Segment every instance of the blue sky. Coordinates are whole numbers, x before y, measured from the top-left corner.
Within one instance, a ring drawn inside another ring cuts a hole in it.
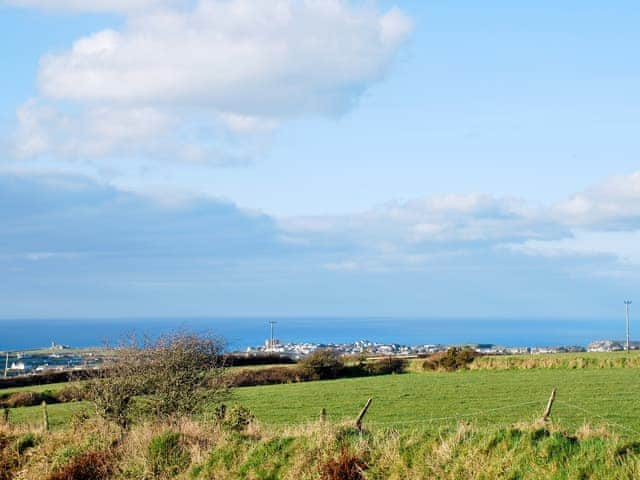
[[[506,2],[432,2],[253,0],[95,0],[0,0],[1,63],[0,95],[0,317],[57,317],[265,315],[607,317],[618,315],[623,297],[633,297],[640,257],[639,79],[640,8],[630,1]]]

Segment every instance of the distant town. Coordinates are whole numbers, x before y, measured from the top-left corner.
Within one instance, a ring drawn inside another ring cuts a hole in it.
[[[381,343],[365,340],[348,343],[332,343],[290,342],[284,343],[275,338],[266,340],[262,346],[249,347],[244,351],[229,352],[239,356],[258,356],[274,354],[296,360],[300,359],[319,349],[331,349],[342,355],[401,356],[411,356],[426,355],[444,351],[453,346],[460,346],[472,349],[479,353],[487,355],[545,354],[579,352],[612,352],[625,350],[626,345],[624,341],[605,340],[595,341],[586,346],[573,345],[567,346],[504,346],[492,344],[469,344],[461,345],[431,344],[407,345],[392,343]],[[0,371],[6,377],[78,370],[83,370],[99,367],[105,356],[110,356],[105,349],[74,349],[69,346],[52,342],[50,346],[41,349],[16,352],[3,352],[2,356],[4,361]],[[640,350],[640,342],[630,342],[630,350]]]
[[[372,355],[417,355],[430,354],[445,351],[450,347],[459,345],[432,344],[406,345],[391,343],[380,343],[364,340],[348,343],[334,343],[322,344],[305,342],[301,343],[283,343],[277,339],[267,339],[263,345],[247,348],[246,354],[276,353],[296,359],[301,358],[319,349],[330,349],[344,355],[353,355],[365,353]],[[592,342],[587,346],[503,346],[491,344],[467,344],[462,346],[470,348],[481,354],[494,355],[539,354],[544,354],[578,352],[606,352],[621,351],[625,349],[625,341],[601,340]],[[630,350],[640,350],[640,342],[630,342]]]

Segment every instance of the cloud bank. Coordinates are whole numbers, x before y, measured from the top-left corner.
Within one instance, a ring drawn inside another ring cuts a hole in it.
[[[508,310],[516,301],[538,306],[539,299],[574,292],[576,300],[587,291],[599,292],[590,299],[597,303],[600,294],[615,295],[618,280],[636,279],[640,258],[638,243],[640,213],[622,212],[629,225],[622,230],[602,231],[603,224],[620,225],[620,212],[612,209],[610,218],[600,212],[588,221],[584,214],[567,214],[564,202],[546,207],[533,207],[520,200],[475,194],[434,196],[403,202],[395,202],[352,215],[299,218],[275,218],[268,214],[244,210],[230,203],[208,199],[177,202],[167,198],[165,202],[113,189],[79,177],[25,177],[0,175],[0,237],[1,305],[8,307],[4,311],[52,314],[38,310],[38,304],[69,311],[102,304],[108,312],[155,311],[151,305],[163,305],[161,311],[175,314],[224,312],[254,314],[312,311],[322,313],[370,312],[399,314],[419,309],[428,298],[430,312],[443,312],[460,292]],[[639,177],[633,173],[625,181],[609,180],[576,195],[589,197],[594,206],[621,195],[631,203],[640,201],[626,186]],[[610,190],[616,184],[626,185],[624,193]],[[127,299],[118,311],[120,299]]]

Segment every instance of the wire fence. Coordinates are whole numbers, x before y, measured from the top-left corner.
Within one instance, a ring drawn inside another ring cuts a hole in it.
[[[481,420],[484,416],[490,425],[504,427],[522,422],[541,420],[543,416],[544,403],[538,400],[515,403],[502,406],[443,416],[427,416],[410,419],[374,420],[365,421],[366,426],[375,427],[392,427],[429,425],[440,424],[444,425],[448,422],[459,422],[471,420]],[[551,415],[551,421],[557,425],[579,427],[580,419],[568,413],[566,410],[583,413],[582,425],[587,424],[593,426],[604,425],[618,433],[622,432],[640,438],[640,430],[613,420],[604,415],[598,414],[591,410],[564,400],[551,400],[555,407],[555,413]],[[319,422],[320,416],[297,422],[269,423],[271,426],[284,428],[289,427],[296,427]],[[511,419],[502,421],[491,417],[500,412],[508,413]],[[347,417],[334,419],[334,423],[347,423],[351,419]],[[559,423],[557,419],[562,419]]]

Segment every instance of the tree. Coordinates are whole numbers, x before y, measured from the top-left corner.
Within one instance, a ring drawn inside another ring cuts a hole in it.
[[[114,356],[87,385],[88,396],[94,403],[98,414],[116,423],[125,430],[128,426],[134,405],[145,413],[151,413],[160,418],[167,418],[194,413],[207,403],[222,400],[226,391],[224,379],[223,341],[217,337],[182,332],[163,336],[155,340],[145,339],[140,342],[133,336],[124,341],[114,351]],[[136,400],[144,396],[143,400],[136,405]]]
[[[337,353],[332,350],[326,349],[319,349],[301,360],[300,364],[303,370],[304,374],[312,378],[326,379],[337,378],[344,368],[344,365]]]

